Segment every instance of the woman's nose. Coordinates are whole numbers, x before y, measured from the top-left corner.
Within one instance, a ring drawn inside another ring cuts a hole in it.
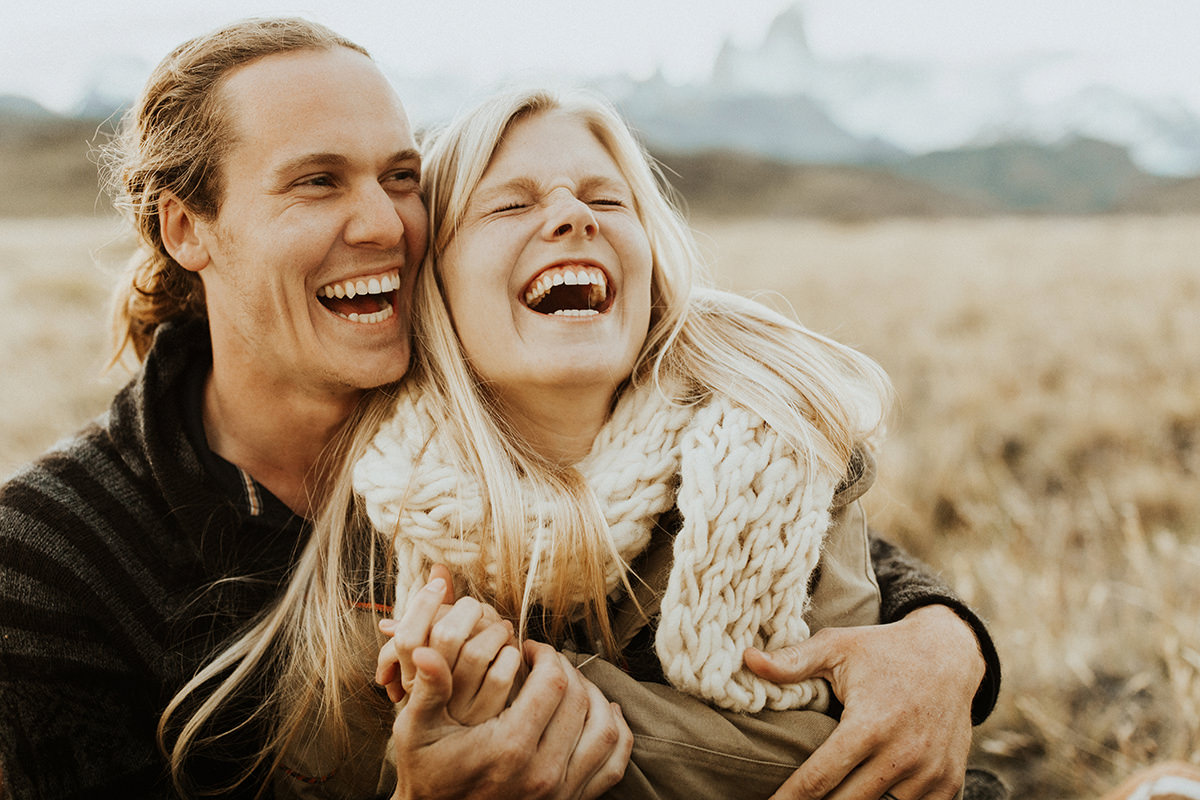
[[[566,189],[560,189],[552,199],[543,229],[544,236],[548,239],[560,239],[572,236],[577,236],[587,239],[594,237],[598,232],[598,223],[591,208]]]

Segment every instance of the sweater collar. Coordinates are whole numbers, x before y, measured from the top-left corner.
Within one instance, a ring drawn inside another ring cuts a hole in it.
[[[216,506],[235,512],[238,516],[258,518],[259,522],[281,527],[290,523],[295,514],[244,470],[209,449],[203,426],[203,396],[205,381],[212,367],[211,342],[206,320],[163,323],[158,329],[139,375],[117,397],[110,411],[110,429],[115,437],[131,437],[137,440],[141,463],[132,466],[159,485],[174,514],[186,515],[191,508],[203,512]]]

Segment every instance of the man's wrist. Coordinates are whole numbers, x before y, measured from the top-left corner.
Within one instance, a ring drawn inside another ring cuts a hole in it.
[[[987,671],[987,663],[980,647],[978,638],[970,625],[948,606],[936,604],[917,608],[907,614],[904,619],[918,622],[929,629],[935,631],[939,643],[945,641],[945,647],[942,652],[957,654],[961,657],[958,663],[963,664],[969,671],[964,675],[971,688],[972,696],[977,691]]]
[[[937,632],[946,645],[939,645],[939,653],[964,653],[964,680],[969,680],[973,693],[971,705],[972,725],[979,725],[989,716],[996,704],[1000,683],[1000,661],[993,642],[982,621],[966,605],[947,599],[919,605],[905,612],[900,621],[912,621]]]

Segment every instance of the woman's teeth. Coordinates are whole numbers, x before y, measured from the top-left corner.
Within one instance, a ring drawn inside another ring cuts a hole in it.
[[[608,295],[607,279],[603,270],[591,267],[554,267],[541,272],[525,291],[524,299],[527,306],[540,313],[567,316],[588,316],[598,314]]]

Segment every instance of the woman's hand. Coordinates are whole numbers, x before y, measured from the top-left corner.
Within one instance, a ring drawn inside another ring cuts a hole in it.
[[[619,709],[551,646],[529,641],[523,646],[529,672],[509,681],[508,651],[514,650],[511,626],[504,627],[506,641],[497,646],[499,614],[485,604],[455,602],[445,567],[434,567],[429,583],[406,609],[402,621],[383,621],[380,628],[395,635],[381,650],[377,678],[394,698],[408,696],[392,727],[398,780],[394,800],[502,800],[516,796],[530,800],[595,800],[622,778],[632,749],[632,735]]]
[[[454,602],[447,569],[439,565],[431,570],[430,581],[409,604],[401,620],[380,620],[380,630],[392,637],[380,650],[377,663],[376,681],[385,687],[391,701],[398,702],[411,691],[417,672],[412,654],[420,647],[429,647],[436,651],[452,671],[452,693],[446,709],[456,721],[469,725],[478,724],[500,714],[519,686],[523,663],[511,623],[504,619],[490,606],[468,597]]]
[[[845,707],[840,722],[831,735],[778,791],[774,800],[877,800],[887,792],[899,800],[953,798],[963,782],[971,739],[971,702],[986,669],[972,630],[949,607],[933,605],[916,609],[895,623],[867,627],[823,629],[806,642],[769,654],[751,648],[745,655],[745,664],[759,676],[779,683],[817,677],[826,678]]]

